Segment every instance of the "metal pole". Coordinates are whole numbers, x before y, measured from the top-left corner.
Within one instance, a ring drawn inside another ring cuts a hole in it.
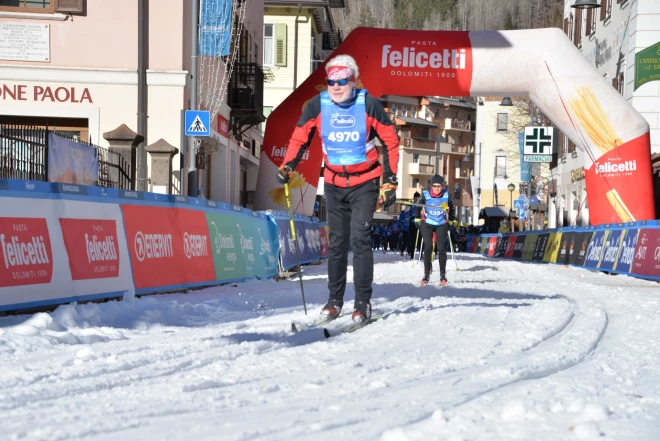
[[[298,11],[297,15],[295,19],[294,32],[294,57],[293,80],[293,85],[294,91],[297,87],[297,76],[298,44],[298,19],[300,15],[302,7],[302,4],[298,4]]]
[[[138,3],[138,107],[137,117],[138,121],[138,134],[144,138],[137,148],[136,161],[136,182],[132,183],[133,188],[139,191],[147,191],[148,187],[147,183],[148,179],[147,154],[146,150],[147,140],[147,108],[148,98],[146,77],[146,73],[148,65],[148,37],[149,33],[148,18],[148,0],[139,0]]]
[[[197,110],[198,106],[197,100],[198,90],[198,64],[197,60],[198,56],[199,20],[199,6],[200,0],[192,0],[191,23],[191,85],[190,110]],[[188,137],[188,142],[186,147],[187,153],[187,171],[186,176],[187,196],[196,196],[196,192],[197,184],[195,162],[194,141],[195,137]]]
[[[290,220],[290,226],[292,234],[292,238],[294,242],[297,262],[300,285],[302,294],[302,298],[304,307],[305,315],[307,315],[306,303],[305,298],[303,282],[302,277],[303,277],[301,267],[299,253],[299,249],[296,234],[295,226],[291,207],[290,196],[289,190],[288,183],[284,184],[286,198]]]

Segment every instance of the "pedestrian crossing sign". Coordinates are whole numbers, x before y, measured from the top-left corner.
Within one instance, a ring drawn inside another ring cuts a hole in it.
[[[210,111],[192,110],[186,110],[185,115],[185,123],[184,128],[186,136],[210,136]]]

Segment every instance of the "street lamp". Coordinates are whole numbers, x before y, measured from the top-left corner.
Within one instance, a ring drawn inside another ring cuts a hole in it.
[[[511,209],[513,209],[512,196],[513,191],[515,190],[515,186],[513,183],[509,183],[507,187],[507,188],[510,192]]]
[[[601,7],[600,3],[596,0],[577,0],[574,5],[571,6],[571,8],[582,9],[593,9]]]

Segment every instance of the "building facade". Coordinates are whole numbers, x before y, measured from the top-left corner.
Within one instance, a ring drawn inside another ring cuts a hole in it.
[[[37,2],[3,2],[0,6],[0,42],[6,50],[0,51],[0,114],[9,121],[54,130],[105,147],[109,145],[104,136],[124,124],[138,134],[139,92],[139,41],[138,2],[131,0],[104,2],[84,0],[65,2],[45,0]],[[147,0],[145,4],[144,62],[146,67],[145,102],[146,129],[144,147],[162,140],[177,149],[172,159],[171,189],[150,179],[150,155],[145,153],[147,172],[146,191],[177,193],[181,191],[181,163],[187,141],[183,135],[182,112],[191,106],[191,83],[192,0]],[[238,204],[243,183],[239,171],[243,169],[245,152],[234,139],[232,127],[232,109],[227,98],[210,126],[214,137],[221,141],[212,154],[197,156],[199,195]],[[240,43],[237,62],[260,64],[263,21],[263,0],[252,0],[246,3]],[[221,84],[210,80],[223,77],[225,64],[221,59],[199,56],[198,109],[209,109],[211,98],[220,96]],[[247,162],[258,168],[252,148],[252,139],[258,139],[258,133],[253,133]],[[220,117],[229,123],[226,137],[219,128]],[[256,43],[248,48],[247,41]],[[252,187],[256,186],[256,171]],[[238,9],[244,2],[237,2]]]
[[[600,8],[585,10],[571,8],[575,0],[566,0],[564,7],[564,32],[584,56],[601,74],[649,123],[652,153],[660,153],[660,81],[649,82],[635,90],[635,54],[640,51],[660,41],[660,3],[656,0],[600,0]],[[589,224],[588,200],[584,178],[584,152],[564,136],[559,135],[559,156],[556,166],[552,170],[552,179],[549,193],[548,224],[552,227]]]

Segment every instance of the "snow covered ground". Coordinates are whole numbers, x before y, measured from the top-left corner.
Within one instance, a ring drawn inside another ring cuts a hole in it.
[[[326,264],[306,268],[304,279],[309,315],[303,314],[298,281],[253,281],[184,294],[155,296],[101,304],[65,305],[50,314],[0,317],[0,438],[11,440],[379,440],[383,441],[416,440],[659,440],[660,436],[660,284],[622,276],[613,276],[560,266],[492,260],[473,255],[458,255],[459,273],[449,261],[449,287],[416,287],[423,271],[394,255],[377,254],[373,303],[374,312],[397,311],[359,331],[326,339],[318,328],[292,335],[291,321],[303,324],[315,321],[327,295]],[[328,326],[331,332],[351,320],[347,315]],[[351,283],[346,298],[354,298]]]

